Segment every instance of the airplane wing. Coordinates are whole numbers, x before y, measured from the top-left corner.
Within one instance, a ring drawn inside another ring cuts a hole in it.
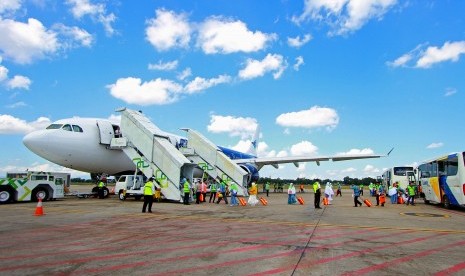
[[[321,161],[328,161],[332,160],[333,162],[342,161],[360,159],[376,158],[385,157],[389,155],[392,151],[392,148],[387,155],[342,155],[330,156],[310,157],[306,156],[296,157],[269,157],[259,158],[261,157],[246,159],[237,159],[233,160],[236,164],[250,163],[255,164],[259,170],[266,165],[270,165],[277,168],[279,164],[293,163],[297,168],[301,162],[315,162],[319,166]]]

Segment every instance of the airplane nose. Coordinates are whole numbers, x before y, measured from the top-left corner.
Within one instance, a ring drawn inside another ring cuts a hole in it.
[[[44,146],[46,141],[42,131],[36,131],[26,135],[23,139],[23,143],[28,149],[37,154],[39,154],[39,153]]]

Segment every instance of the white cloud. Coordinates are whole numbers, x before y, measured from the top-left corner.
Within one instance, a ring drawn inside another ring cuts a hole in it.
[[[416,68],[429,68],[433,65],[437,63],[448,61],[452,61],[454,62],[458,61],[461,54],[465,54],[465,41],[460,41],[456,42],[445,42],[441,48],[430,46],[426,50],[419,59],[416,64]]]
[[[30,122],[11,116],[11,115],[4,114],[0,116],[0,134],[25,134],[36,130],[43,129],[51,123],[49,119],[45,117],[39,117],[37,120]]]
[[[353,173],[357,171],[358,170],[352,167],[349,168],[341,170],[341,173]]]
[[[11,11],[13,12],[17,10],[21,7],[21,0],[4,0],[0,1],[0,14],[5,13],[3,12]]]
[[[27,106],[27,104],[21,101],[19,102],[17,102],[13,104],[5,106],[8,108],[15,109],[13,108],[23,107]]]
[[[90,16],[94,20],[102,24],[104,27],[106,34],[111,36],[115,33],[114,28],[110,25],[116,20],[116,16],[112,13],[107,14],[105,4],[93,4],[88,0],[67,0],[66,3],[71,6],[71,12],[75,18],[80,19],[85,16]]]
[[[288,45],[291,47],[299,48],[309,42],[312,38],[313,37],[309,34],[305,34],[302,39],[298,36],[294,38],[292,38],[288,37],[287,40]]]
[[[258,124],[256,119],[248,117],[244,118],[245,117],[222,116],[218,115],[211,115],[210,123],[207,127],[207,131],[214,133],[229,133],[230,136],[240,136],[243,138],[249,137],[254,134]]]
[[[182,81],[183,80],[184,80],[192,75],[192,71],[191,68],[187,68],[182,71],[182,72],[177,75],[177,78]]]
[[[28,19],[27,23],[18,22],[8,19],[2,20],[0,17],[0,33],[2,34],[0,37],[0,50],[3,54],[4,57],[11,59],[15,62],[21,64],[26,64],[31,63],[36,59],[42,59],[57,52],[59,45],[56,33],[45,28],[40,21],[32,18]]]
[[[426,48],[427,43],[424,43],[417,46],[414,49],[391,62],[386,62],[387,65],[393,67],[412,67],[416,68],[427,69],[438,63],[450,61],[457,62],[462,54],[465,54],[465,41],[458,41],[454,42],[445,42],[442,47],[430,46]]]
[[[383,15],[393,7],[397,2],[397,0],[322,0],[305,0],[304,11],[300,16],[295,16],[291,19],[294,23],[299,24],[309,19],[326,22],[333,30],[328,33],[331,35],[341,35],[356,31],[372,19],[382,19]]]
[[[433,149],[442,147],[444,144],[441,142],[437,143],[432,143],[425,148],[429,149]]]
[[[329,130],[334,129],[338,125],[339,121],[339,117],[337,113],[334,109],[316,106],[309,108],[311,109],[295,112],[286,113],[279,115],[276,119],[276,123],[284,127],[301,127],[308,128],[325,127]]]
[[[444,96],[447,97],[451,96],[457,93],[457,89],[453,88],[447,88],[445,92]]]
[[[335,154],[338,156],[343,156],[352,155],[350,156],[357,155],[369,155],[374,154],[374,151],[372,149],[368,148],[363,148],[365,149],[352,149],[346,152],[342,152]]]
[[[298,56],[295,60],[296,60],[296,62],[293,66],[293,67],[295,71],[299,71],[300,67],[300,66],[304,64],[304,60],[302,56]]]
[[[192,94],[196,92],[202,91],[214,86],[219,85],[217,84],[227,83],[231,81],[231,77],[227,75],[221,75],[216,78],[207,79],[199,77],[197,77],[186,85],[184,90],[189,94]]]
[[[10,71],[5,67],[0,65],[0,82],[1,82],[7,79],[8,75],[8,71]],[[1,59],[0,62],[1,64]]]
[[[412,55],[411,53],[407,53],[398,58],[392,62],[389,62],[385,63],[389,66],[394,67],[405,67],[407,63],[411,60],[412,60]]]
[[[29,90],[29,88],[31,84],[31,80],[28,78],[23,76],[17,75],[11,79],[7,81],[7,87],[10,89],[24,89]]]
[[[286,68],[287,64],[283,57],[283,56],[275,54],[268,54],[262,61],[250,59],[247,60],[245,68],[239,71],[239,77],[242,79],[251,79],[255,78],[260,77],[269,72],[274,72],[273,75],[274,79],[278,79]]]
[[[89,47],[93,45],[94,40],[93,36],[83,29],[76,27],[72,27],[66,26],[62,24],[54,24],[53,29],[57,31],[61,38],[60,43],[61,48],[66,49],[70,49],[75,48],[81,46],[85,47]]]
[[[302,141],[299,143],[295,144],[291,146],[290,152],[292,156],[307,156],[316,155],[318,151],[318,147],[317,147],[310,142],[308,141]]]
[[[241,21],[234,21],[227,19],[218,17],[214,17],[204,21],[200,26],[197,43],[206,54],[215,54],[217,53],[228,54],[236,52],[244,52],[248,53],[263,50],[268,42],[276,40],[277,36],[276,34],[266,34],[259,31],[254,32],[249,30],[246,25],[246,24]]]
[[[178,60],[176,60],[164,63],[160,60],[157,64],[149,64],[148,67],[149,70],[155,70],[166,71],[170,71],[176,69],[178,65]]]
[[[178,93],[182,91],[182,86],[172,81],[158,78],[157,79],[142,83],[141,79],[137,78],[129,77],[127,78],[120,78],[113,84],[107,86],[111,94],[116,98],[120,99],[129,104],[136,104],[144,106],[154,104],[161,105],[171,103],[178,99]]]
[[[366,165],[364,169],[363,170],[365,174],[373,175],[374,174],[378,174],[382,171],[381,170],[377,168],[372,165]]]
[[[168,11],[164,9],[158,9],[156,12],[156,17],[147,21],[146,38],[158,51],[165,51],[175,47],[186,48],[190,40],[190,36],[191,28],[187,20],[187,15],[183,14],[177,14],[172,11]]]

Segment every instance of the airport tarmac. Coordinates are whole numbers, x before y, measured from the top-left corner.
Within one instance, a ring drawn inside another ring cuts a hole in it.
[[[171,203],[154,203],[153,213],[141,213],[142,202],[131,199],[120,201],[114,196],[103,200],[91,198],[81,199],[74,197],[43,203],[44,216],[33,216],[37,203],[20,203],[1,205],[0,209],[2,241],[0,245],[0,274],[5,275],[225,275],[459,275],[465,274],[465,212],[461,210],[447,210],[437,206],[424,204],[420,199],[415,206],[392,205],[388,202],[385,207],[353,207],[353,200],[349,191],[343,190],[343,197],[335,198],[330,205],[318,210],[313,209],[313,193],[296,194],[305,200],[305,205],[287,205],[287,193],[270,193],[267,206],[229,206],[224,203],[216,204],[207,203],[186,205]],[[374,203],[376,198],[364,196]]]

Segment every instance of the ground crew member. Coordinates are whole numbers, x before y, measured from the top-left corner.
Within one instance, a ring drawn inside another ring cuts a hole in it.
[[[213,202],[215,202],[216,198],[217,187],[217,183],[216,182],[212,182],[210,186],[210,196],[209,203],[211,203],[213,198]]]
[[[412,206],[414,206],[415,188],[413,182],[410,182],[409,186],[407,186],[408,194],[409,198],[408,196],[407,203],[406,203],[408,206],[410,202]]]
[[[190,189],[190,185],[187,179],[185,178],[183,178],[183,193],[184,191],[183,204],[185,205],[189,205]]]
[[[360,187],[360,195],[363,196],[363,184],[360,184],[359,189]]]
[[[145,213],[148,205],[148,212],[151,213],[152,213],[152,209],[153,199],[155,191],[155,187],[153,182],[154,178],[152,177],[145,183],[144,188],[144,201],[142,211],[142,213]]]
[[[104,199],[105,196],[104,191],[105,185],[104,180],[107,180],[104,178],[102,179],[101,179],[97,186],[98,186],[98,195],[99,199]]]
[[[228,201],[226,195],[227,197],[226,190],[226,183],[222,180],[219,187],[219,192],[221,193],[221,197],[218,198],[217,204],[219,204],[222,199],[224,199],[226,205],[227,203],[228,205]]]
[[[265,189],[267,197],[269,197],[269,192],[270,186],[269,182],[266,182],[265,187]]]
[[[318,181],[316,181],[313,183],[314,197],[314,205],[315,209],[321,209],[320,205],[321,191],[321,187]]]
[[[354,201],[354,205],[355,205],[354,207],[362,206],[362,204],[358,199],[360,195],[360,190],[359,186],[358,186],[355,184],[351,186],[351,189],[353,189]]]

